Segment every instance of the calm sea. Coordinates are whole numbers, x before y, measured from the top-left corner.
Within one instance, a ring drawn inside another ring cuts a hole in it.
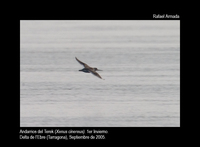
[[[159,20],[149,21],[134,20],[122,21],[62,21],[47,21],[20,21],[20,126],[37,127],[73,127],[153,127],[166,127],[170,126],[175,127],[180,127],[180,21]],[[98,72],[104,80],[98,78],[89,73],[85,73],[77,71],[83,68],[75,59],[75,57],[92,67],[96,67],[102,70]]]

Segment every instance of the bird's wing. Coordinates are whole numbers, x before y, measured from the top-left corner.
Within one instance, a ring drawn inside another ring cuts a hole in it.
[[[90,70],[90,74],[91,72],[94,76],[98,76],[97,77],[102,79],[102,78],[96,71],[92,70]]]
[[[85,63],[79,60],[75,57],[76,60],[82,65],[86,68],[90,67]]]

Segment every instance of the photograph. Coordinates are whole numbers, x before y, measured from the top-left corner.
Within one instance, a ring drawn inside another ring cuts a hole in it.
[[[180,20],[174,20],[156,19],[154,20],[20,20],[20,115],[20,127],[180,127]],[[155,14],[154,17],[161,17],[162,15]]]

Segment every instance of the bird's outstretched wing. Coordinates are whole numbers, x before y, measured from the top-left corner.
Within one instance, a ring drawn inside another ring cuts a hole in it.
[[[76,60],[82,65],[86,68],[90,67],[85,63],[81,61],[75,57]]]
[[[97,71],[91,70],[90,69],[90,73],[91,73],[95,76],[96,76],[101,79],[103,78],[96,72]],[[105,79],[103,79],[103,80],[104,80]]]

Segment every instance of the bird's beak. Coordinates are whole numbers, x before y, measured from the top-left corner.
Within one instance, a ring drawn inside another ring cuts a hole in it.
[[[104,71],[102,70],[96,69],[98,70],[96,71]]]

